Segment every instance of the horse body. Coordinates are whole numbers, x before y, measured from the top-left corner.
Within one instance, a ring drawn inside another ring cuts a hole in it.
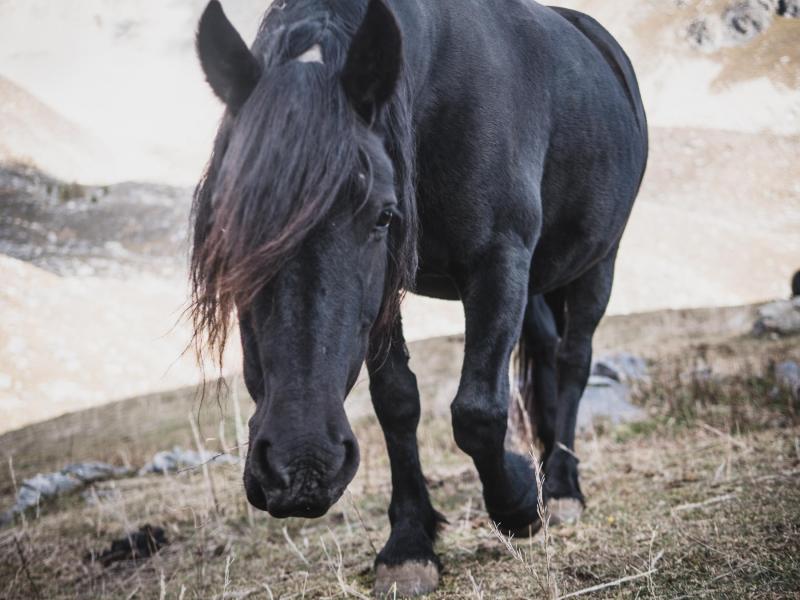
[[[585,34],[557,11],[531,2],[506,2],[501,12],[491,3],[466,3],[445,0],[423,10],[412,3],[394,3],[407,42],[408,63],[419,66],[411,73],[416,95],[414,106],[418,153],[418,199],[421,222],[420,255],[422,281],[469,271],[469,264],[499,237],[510,234],[536,248],[531,266],[531,292],[543,293],[566,285],[608,254],[621,235],[639,183],[647,153],[642,103],[632,106],[631,96],[638,99],[638,90],[628,63],[611,64]],[[456,290],[443,294],[434,285],[430,295],[453,297]],[[600,27],[588,17],[581,16],[587,27]],[[626,75],[621,81],[613,72],[625,68]],[[438,23],[447,23],[445,32],[435,29]],[[623,54],[611,60],[626,60]],[[424,283],[417,291],[425,294]]]
[[[196,325],[216,327],[234,305],[238,309],[248,389],[256,402],[244,481],[251,503],[278,516],[322,514],[339,496],[358,466],[357,446],[340,405],[366,357],[374,408],[385,434],[392,470],[391,537],[377,558],[376,592],[383,593],[397,583],[399,595],[429,592],[439,580],[433,543],[440,518],[430,503],[418,456],[419,392],[408,362],[399,314],[391,310],[400,286],[431,296],[463,301],[466,316],[465,357],[458,393],[451,406],[455,441],[473,459],[483,485],[489,516],[508,532],[529,533],[538,525],[537,503],[541,493],[559,518],[578,511],[583,502],[574,450],[575,416],[589,374],[592,336],[609,299],[618,244],[643,175],[647,154],[646,122],[632,66],[613,38],[592,19],[575,11],[548,8],[526,0],[497,3],[458,0],[292,0],[269,11],[251,51],[247,49],[213,0],[201,21],[197,44],[210,84],[228,106],[206,178],[197,192],[193,271]],[[510,357],[518,344],[521,392],[544,448],[545,489],[538,491],[528,459],[505,450]],[[313,134],[290,110],[273,106],[293,97],[318,129],[337,119],[331,140],[320,134],[319,148],[295,143]],[[331,187],[328,200],[306,185],[311,176]],[[279,197],[294,191],[289,182],[317,199]],[[286,97],[268,85],[286,79]],[[328,103],[315,109],[312,100],[323,95]],[[270,274],[259,277],[260,255]],[[391,335],[378,335],[385,320]],[[264,119],[273,110],[282,118]]]

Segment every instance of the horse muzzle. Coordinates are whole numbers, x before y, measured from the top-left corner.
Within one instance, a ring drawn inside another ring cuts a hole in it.
[[[358,444],[351,434],[337,443],[321,445],[317,442],[289,448],[282,450],[262,441],[258,441],[252,446],[248,456],[244,479],[248,500],[254,507],[268,512],[275,518],[297,517],[312,518],[322,517],[340,497],[356,473],[359,462]]]

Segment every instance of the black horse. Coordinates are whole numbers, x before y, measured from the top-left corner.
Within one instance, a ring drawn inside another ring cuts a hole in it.
[[[199,346],[222,353],[232,314],[238,315],[246,385],[255,402],[244,482],[249,502],[277,517],[322,515],[338,499],[358,469],[359,451],[342,405],[366,359],[374,408],[385,435],[392,471],[391,536],[376,560],[378,594],[397,582],[399,595],[429,592],[438,582],[438,560],[432,547],[441,516],[432,508],[419,462],[416,431],[420,416],[419,396],[403,338],[399,307],[403,290],[463,302],[466,316],[465,356],[459,389],[451,407],[455,441],[475,461],[490,518],[507,531],[528,532],[538,526],[536,482],[528,459],[504,450],[509,400],[509,361],[518,343],[521,391],[544,449],[544,495],[556,519],[572,516],[584,505],[573,446],[577,408],[589,375],[593,333],[607,306],[618,245],[643,175],[647,154],[647,126],[634,72],[623,50],[596,21],[576,11],[541,6],[530,0],[286,0],[268,11],[249,49],[213,0],[202,15],[197,38],[199,56],[211,87],[227,106],[207,171],[196,192],[192,262],[193,316]]]

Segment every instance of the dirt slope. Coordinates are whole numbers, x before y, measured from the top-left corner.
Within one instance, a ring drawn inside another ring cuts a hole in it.
[[[431,599],[487,598],[508,599],[551,598],[597,586],[609,586],[588,597],[712,597],[795,598],[800,570],[800,455],[797,447],[800,407],[770,376],[770,361],[800,357],[796,340],[754,340],[740,336],[752,308],[681,311],[609,318],[601,329],[599,344],[617,349],[635,349],[651,358],[652,385],[641,389],[637,399],[651,417],[646,421],[617,429],[601,424],[576,442],[587,509],[579,524],[551,529],[549,538],[503,542],[489,530],[478,478],[469,459],[454,445],[448,411],[439,411],[438,398],[458,383],[460,340],[427,340],[410,345],[420,382],[424,409],[419,435],[421,459],[434,506],[447,517],[435,549],[445,563],[440,586]],[[95,484],[90,490],[43,506],[24,521],[0,531],[0,595],[9,598],[100,598],[174,596],[205,598],[368,597],[374,581],[373,561],[388,536],[389,469],[383,436],[373,415],[352,421],[360,445],[361,467],[346,495],[321,520],[277,520],[246,508],[239,465],[211,466],[207,478],[199,468],[170,476],[143,476]],[[137,466],[175,443],[187,448],[196,444],[187,418],[199,410],[193,388],[95,408],[0,436],[0,456],[18,481],[78,460],[97,459]],[[164,528],[170,544],[151,560],[125,561],[107,568],[83,557],[146,523]],[[231,397],[220,405],[208,401],[199,413],[203,443],[214,451],[236,445]],[[12,501],[14,482],[0,477],[0,510]],[[253,405],[235,385],[245,419]],[[364,384],[358,386],[355,400],[365,399]]]
[[[142,277],[132,280],[101,280],[93,277],[63,278],[18,260],[0,255],[0,303],[3,314],[0,320],[0,351],[4,357],[0,369],[0,430],[6,430],[66,412],[151,391],[195,383],[199,377],[191,356],[180,358],[189,335],[184,326],[172,327],[179,317],[183,298],[180,287],[158,279]]]
[[[34,165],[59,177],[72,181],[89,179],[102,168],[112,179],[115,174],[112,155],[100,140],[90,134],[79,125],[71,121],[5,77],[0,74],[0,162],[18,162]]]

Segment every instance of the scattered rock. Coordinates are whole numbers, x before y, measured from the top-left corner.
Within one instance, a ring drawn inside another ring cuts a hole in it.
[[[740,44],[748,41],[766,30],[770,25],[777,10],[777,0],[743,0],[733,4],[724,11],[722,19],[726,27],[726,34],[734,44]]]
[[[718,33],[712,24],[712,21],[707,18],[699,18],[692,21],[687,28],[687,37],[692,45],[698,48],[706,50],[715,50],[718,46]]]
[[[122,467],[115,467],[106,463],[95,461],[88,461],[90,462],[77,463],[69,465],[61,472],[74,477],[86,484],[119,477],[131,474],[132,470]]]
[[[790,300],[781,300],[772,302],[761,306],[758,310],[758,317],[753,327],[753,334],[757,336],[761,336],[769,334],[775,334],[783,336],[791,335],[800,333],[800,295]]]
[[[580,403],[577,420],[578,431],[590,430],[598,419],[610,421],[613,425],[647,419],[647,413],[641,408],[631,403],[631,386],[648,380],[648,371],[646,361],[640,357],[624,352],[599,357],[594,361],[589,382]]]
[[[32,478],[24,480],[18,491],[14,505],[7,511],[0,513],[0,527],[12,523],[16,516],[31,508],[38,506],[44,501],[82,489],[95,482],[132,475],[137,472],[130,469],[113,466],[109,464],[95,461],[70,464],[60,471],[46,474],[39,474]],[[139,474],[176,472],[181,469],[198,467],[204,464],[238,464],[239,457],[228,454],[215,454],[209,451],[197,452],[176,447],[169,451],[158,452],[151,462],[138,471]]]
[[[182,469],[186,469],[198,467],[208,463],[213,464],[237,464],[240,458],[229,454],[217,454],[207,451],[199,452],[191,450],[186,450],[176,446],[171,451],[162,451],[155,454],[152,461],[140,469],[139,474],[156,473],[164,474],[170,472],[175,472]]]
[[[770,27],[775,16],[790,18],[800,18],[800,0],[740,0],[727,6],[721,15],[708,15],[699,17],[690,22],[686,30],[687,39],[691,45],[705,51],[715,51],[722,47],[743,45],[764,32]]]
[[[125,476],[132,472],[128,469],[114,466],[99,462],[88,462],[69,465],[60,471],[46,474],[38,474],[34,477],[23,481],[17,493],[15,504],[8,510],[0,514],[0,526],[13,522],[15,516],[23,513],[30,508],[38,506],[44,501],[69,493],[95,482]]]
[[[628,385],[610,377],[598,375],[592,375],[579,405],[577,421],[577,431],[591,430],[596,420],[604,420],[609,421],[614,425],[647,419],[647,414],[645,410],[631,403],[630,399],[631,393]]]
[[[800,366],[797,362],[791,361],[785,361],[775,366],[775,378],[778,385],[791,391],[796,399],[800,400]]]
[[[164,529],[160,527],[153,527],[146,523],[137,531],[129,533],[124,537],[112,541],[110,548],[98,555],[94,552],[89,552],[84,559],[91,562],[98,561],[104,568],[116,562],[128,560],[146,559],[157,553],[160,549],[169,544]]]
[[[800,18],[800,0],[779,0],[777,3],[777,9],[776,11],[778,15],[788,18]]]
[[[648,371],[646,361],[640,357],[635,356],[631,354],[622,352],[615,354],[601,357],[593,363],[591,374],[609,378],[618,382],[629,383],[648,380]]]

